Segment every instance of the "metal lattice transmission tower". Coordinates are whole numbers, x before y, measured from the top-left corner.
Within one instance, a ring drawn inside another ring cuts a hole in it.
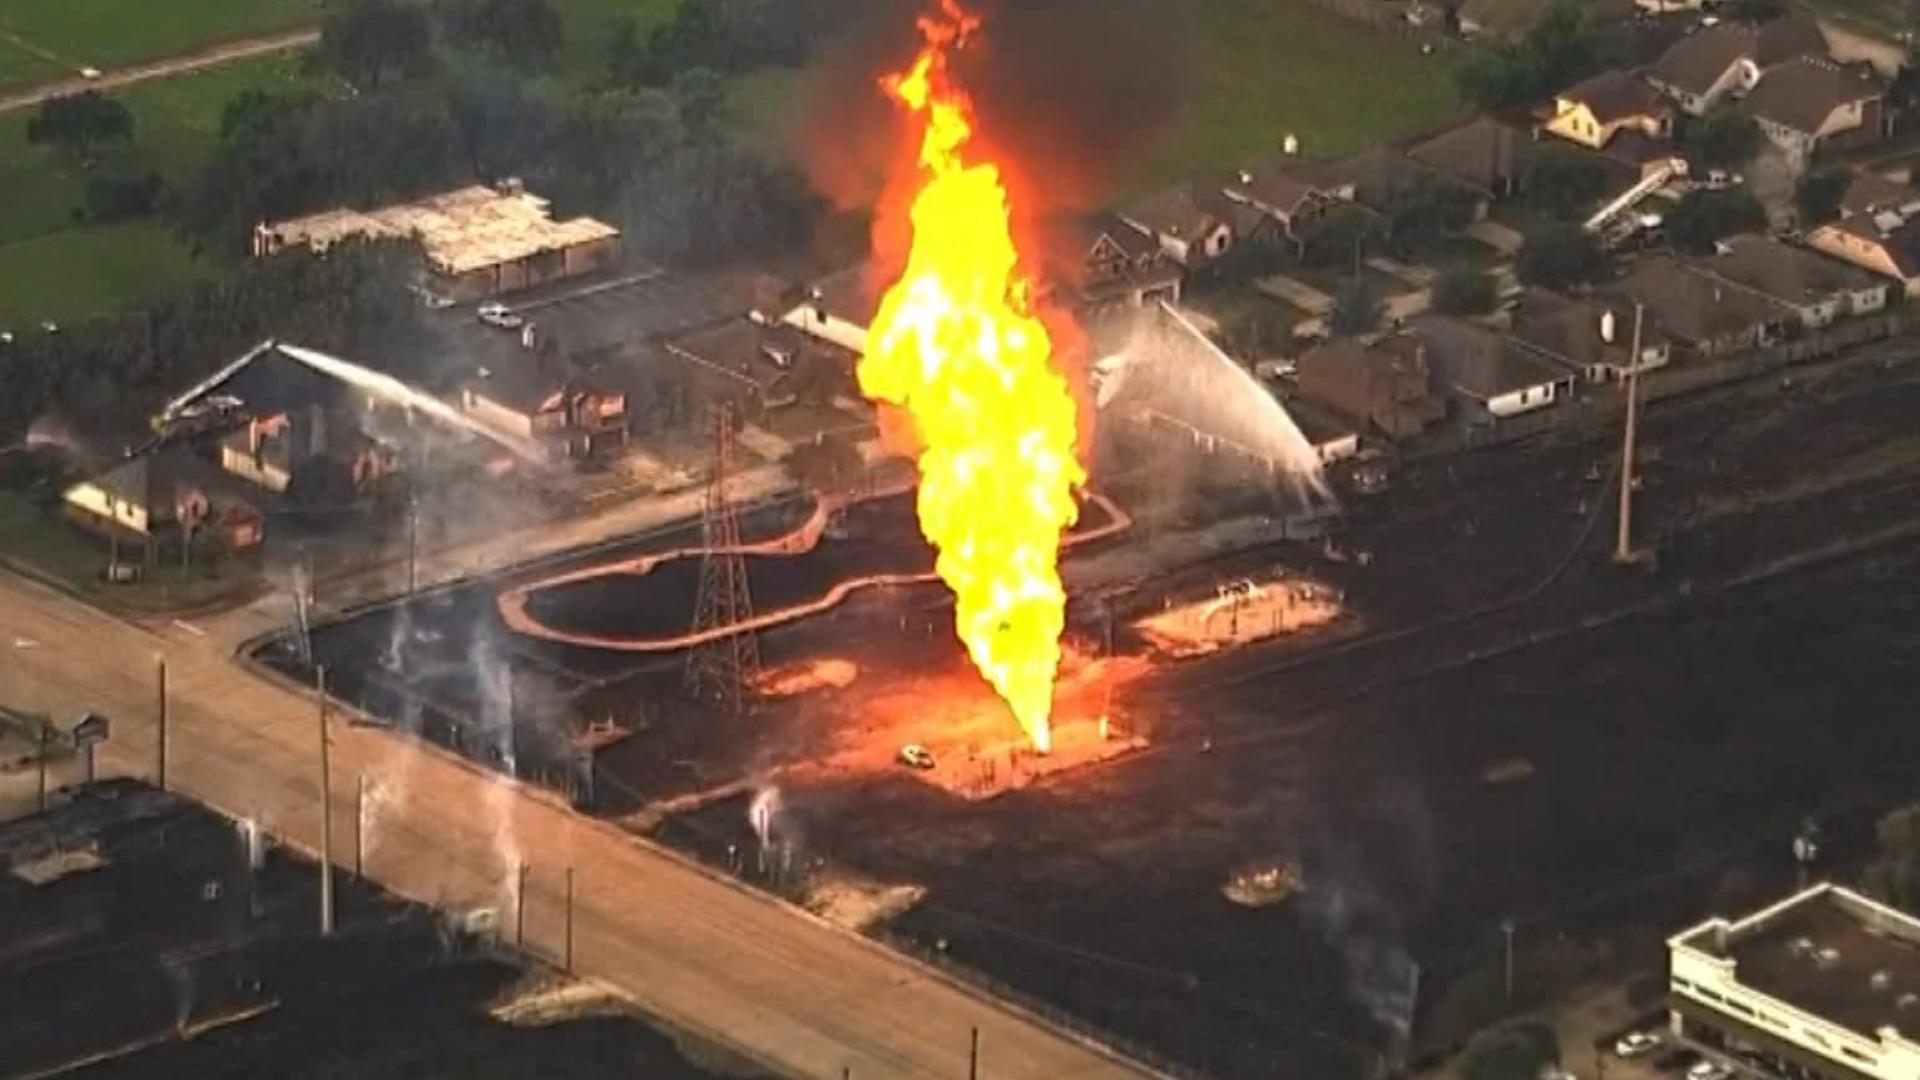
[[[733,455],[734,421],[730,407],[721,403],[711,413],[713,455],[703,514],[704,553],[692,629],[695,634],[743,624],[752,618],[752,605],[741,545],[739,516],[727,488]],[[734,714],[741,713],[746,693],[761,671],[756,636],[744,631],[724,635],[694,648],[687,661],[686,684],[692,694],[719,700]]]

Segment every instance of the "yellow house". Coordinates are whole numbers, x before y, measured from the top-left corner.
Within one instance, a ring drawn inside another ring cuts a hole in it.
[[[1648,83],[1627,72],[1611,70],[1562,91],[1554,100],[1553,113],[1543,129],[1554,135],[1596,150],[1604,148],[1619,133],[1630,130],[1652,139],[1665,140],[1672,136],[1673,105]]]

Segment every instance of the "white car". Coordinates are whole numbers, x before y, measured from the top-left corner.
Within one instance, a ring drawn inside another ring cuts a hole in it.
[[[1651,1052],[1661,1045],[1661,1039],[1657,1034],[1646,1032],[1632,1032],[1618,1039],[1614,1046],[1615,1053],[1622,1058],[1633,1058],[1643,1056]]]
[[[503,304],[496,302],[490,302],[479,306],[476,313],[480,321],[496,328],[514,330],[521,328],[525,322],[524,318]]]
[[[901,763],[910,768],[923,771],[934,769],[936,760],[930,750],[919,744],[907,744],[901,748],[898,757]]]
[[[1718,1062],[1710,1060],[1702,1060],[1691,1067],[1686,1074],[1689,1080],[1733,1080],[1735,1075],[1732,1069]]]

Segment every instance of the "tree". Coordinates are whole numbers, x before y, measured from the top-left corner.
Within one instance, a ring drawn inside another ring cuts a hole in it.
[[[1315,266],[1354,265],[1365,250],[1376,249],[1382,238],[1382,224],[1380,218],[1369,209],[1347,203],[1330,211],[1304,229],[1300,237],[1302,261]]]
[[[1849,175],[1843,168],[1829,168],[1806,173],[1797,183],[1794,195],[1794,202],[1800,225],[1804,228],[1830,220],[1838,215],[1841,201],[1849,185]]]
[[[1577,225],[1553,224],[1538,228],[1527,234],[1516,261],[1516,274],[1522,282],[1557,290],[1597,280],[1606,270],[1606,259],[1594,237]]]
[[[1535,89],[1542,81],[1532,60],[1518,49],[1511,46],[1502,46],[1472,53],[1455,67],[1453,77],[1456,88],[1463,99],[1479,111],[1491,111],[1523,101],[1534,95]]]
[[[1755,120],[1733,105],[1720,105],[1687,127],[1682,143],[1690,163],[1698,169],[1733,169],[1745,164],[1759,147],[1761,136]]]
[[[159,198],[163,181],[157,172],[149,172],[130,176],[108,175],[92,175],[87,180],[85,194],[88,215],[92,220],[104,222],[124,220],[144,216],[152,212]]]
[[[1542,146],[1528,182],[1526,199],[1530,205],[1553,218],[1563,220],[1581,215],[1604,195],[1608,181],[1604,166],[1592,156],[1557,146]]]
[[[1459,1080],[1537,1080],[1544,1067],[1558,1063],[1560,1056],[1558,1040],[1551,1027],[1537,1020],[1519,1020],[1500,1025],[1476,1035],[1453,1063],[1452,1071]]]
[[[1896,907],[1909,911],[1920,910],[1920,803],[1894,810],[1880,819],[1876,826],[1877,855],[1865,872],[1865,883],[1868,889]]]
[[[1336,335],[1352,335],[1368,332],[1377,326],[1384,311],[1384,304],[1372,285],[1362,277],[1355,277],[1343,284],[1336,292],[1328,314],[1329,330]]]
[[[360,0],[334,11],[323,23],[320,43],[316,55],[319,61],[354,85],[368,90],[392,79],[416,77],[431,67],[432,28],[425,9],[402,0]]]
[[[1478,200],[1471,191],[1432,174],[1422,173],[1389,200],[1387,211],[1394,243],[1405,252],[1416,253],[1429,249],[1447,236],[1471,224],[1478,208]]]
[[[1590,15],[1587,5],[1579,0],[1551,0],[1530,25],[1521,42],[1522,47],[1530,58],[1538,79],[1534,92],[1542,95],[1567,86],[1599,71],[1603,65],[1603,50],[1599,32]]]
[[[1667,217],[1666,226],[1669,240],[1676,249],[1693,254],[1710,254],[1719,240],[1733,233],[1763,229],[1767,222],[1765,210],[1752,195],[1742,190],[1709,191],[1697,189],[1688,193]]]
[[[45,99],[27,123],[26,140],[33,145],[49,145],[87,162],[92,148],[101,143],[130,141],[134,133],[134,117],[122,103],[92,89],[78,94]]]
[[[1465,268],[1455,268],[1444,272],[1434,283],[1431,294],[1433,308],[1443,314],[1454,315],[1484,314],[1492,310],[1496,298],[1493,279],[1485,273]]]
[[[477,48],[517,71],[528,72],[550,69],[559,58],[564,44],[564,22],[549,0],[438,0],[433,11],[449,40],[467,47]]]

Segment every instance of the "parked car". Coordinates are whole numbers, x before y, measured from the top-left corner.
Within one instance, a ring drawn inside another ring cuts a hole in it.
[[[900,762],[907,767],[917,770],[932,770],[935,766],[935,759],[930,750],[919,744],[907,744],[901,748],[898,757]]]
[[[1733,1080],[1735,1074],[1730,1067],[1712,1060],[1702,1060],[1691,1067],[1687,1072],[1688,1080]]]
[[[1661,1045],[1661,1039],[1657,1034],[1649,1032],[1630,1032],[1616,1041],[1614,1048],[1616,1055],[1625,1058],[1636,1058],[1650,1053]]]
[[[505,305],[497,302],[489,302],[479,306],[475,312],[481,322],[500,329],[511,330],[521,329],[525,322],[524,317],[513,311]]]

